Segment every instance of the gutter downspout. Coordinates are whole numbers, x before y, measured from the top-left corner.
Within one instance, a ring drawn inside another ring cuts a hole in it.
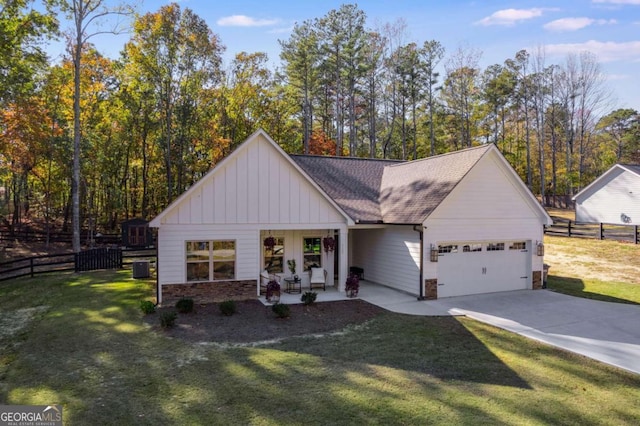
[[[421,301],[426,299],[424,295],[423,272],[424,250],[424,244],[423,239],[424,229],[422,225],[413,225],[413,231],[419,232],[420,244],[420,263],[419,270],[420,268],[419,278],[420,282],[419,283],[419,295],[417,300]],[[415,228],[419,226],[419,230]]]

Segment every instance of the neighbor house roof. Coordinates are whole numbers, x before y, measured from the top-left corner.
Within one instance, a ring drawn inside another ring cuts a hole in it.
[[[593,188],[606,178],[612,172],[617,169],[621,169],[632,173],[640,177],[640,165],[628,164],[614,164],[613,166],[603,173],[591,183],[585,187],[575,195],[573,196],[572,200],[576,201],[582,198]]]
[[[625,168],[631,171],[640,176],[640,165],[625,164],[621,164],[621,167]]]
[[[489,144],[419,160],[406,162],[387,160],[299,155],[291,155],[292,159],[348,214],[358,223],[389,223],[418,224],[423,222],[428,216],[445,198],[477,162],[493,145]]]

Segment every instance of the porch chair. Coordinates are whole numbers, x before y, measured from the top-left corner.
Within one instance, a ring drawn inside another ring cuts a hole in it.
[[[326,285],[327,271],[322,268],[310,268],[309,272],[310,274],[310,289],[317,287],[322,287],[323,290],[326,291]]]
[[[273,280],[279,283],[280,285],[280,276],[274,274],[270,274],[265,268],[260,274],[260,295],[266,294],[266,291],[268,283]]]

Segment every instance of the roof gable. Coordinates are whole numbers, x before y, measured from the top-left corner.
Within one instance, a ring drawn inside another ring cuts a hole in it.
[[[382,183],[380,202],[382,214],[385,223],[398,223],[421,224],[451,192],[478,161],[493,146],[489,144],[414,161],[387,167],[384,171]]]
[[[181,224],[280,223],[318,223],[347,221],[351,225],[350,217],[262,130],[258,130],[174,201],[149,223],[151,227],[159,227],[165,223]]]
[[[526,219],[539,218],[542,224],[552,224],[551,219],[537,199],[505,159],[497,148],[487,151],[462,179],[459,183],[431,214],[428,219],[439,220],[453,220],[462,223],[471,219],[507,221],[514,221],[519,222]]]
[[[598,186],[605,184],[609,181],[610,176],[617,173],[628,172],[640,178],[640,165],[620,164],[615,164],[592,182],[576,194],[572,199],[579,202],[587,196],[598,189]]]

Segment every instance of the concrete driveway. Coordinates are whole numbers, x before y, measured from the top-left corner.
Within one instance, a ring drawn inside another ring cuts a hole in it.
[[[360,298],[394,312],[416,315],[463,315],[548,344],[604,362],[635,373],[640,374],[640,306],[597,301],[564,295],[547,290],[527,290],[448,298],[432,301],[417,301],[415,297],[389,288],[365,283],[360,288]]]

